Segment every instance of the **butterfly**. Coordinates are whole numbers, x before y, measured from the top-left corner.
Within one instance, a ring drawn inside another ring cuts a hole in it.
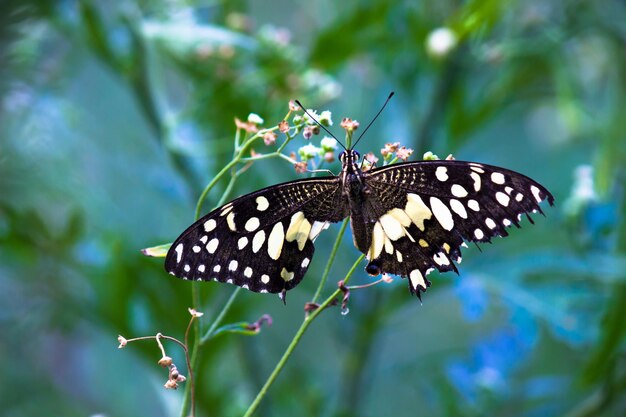
[[[409,291],[419,297],[431,285],[426,276],[433,270],[458,272],[456,266],[461,260],[461,248],[466,242],[490,242],[493,237],[508,235],[507,228],[513,225],[520,227],[521,216],[525,214],[532,223],[529,213],[542,212],[539,203],[546,199],[552,206],[554,198],[546,188],[528,177],[507,169],[480,163],[454,160],[434,160],[398,163],[363,171],[359,163],[361,155],[351,147],[339,154],[342,167],[339,175],[301,179],[271,186],[240,197],[212,211],[194,223],[175,240],[166,256],[165,270],[174,276],[189,280],[227,282],[258,293],[278,293],[284,301],[286,292],[297,286],[303,278],[314,255],[314,242],[323,230],[349,216],[354,246],[367,257],[366,272],[373,276],[385,273],[408,278]]]

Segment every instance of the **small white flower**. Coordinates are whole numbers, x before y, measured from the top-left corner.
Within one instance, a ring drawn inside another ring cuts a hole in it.
[[[327,126],[331,126],[333,125],[332,118],[332,114],[330,111],[326,110],[319,115],[319,117],[318,121],[323,125]]]
[[[258,125],[262,125],[264,122],[264,121],[258,114],[254,113],[250,113],[248,116],[247,120],[250,124],[251,123]]]
[[[329,137],[324,137],[320,142],[322,149],[326,152],[334,150],[336,150],[338,144],[336,139]]]
[[[422,159],[425,160],[440,160],[440,159],[437,155],[430,151],[428,151],[424,153]]]
[[[320,117],[316,112],[315,110],[311,109],[307,109],[308,115],[306,112],[303,116],[304,119],[306,123],[311,124],[315,124],[315,121],[310,118],[313,117],[314,119],[319,121]]]
[[[454,31],[446,27],[442,27],[434,30],[428,35],[426,42],[427,49],[430,54],[436,57],[444,57],[450,53],[456,46],[458,41],[457,37]]]
[[[298,152],[302,159],[303,160],[307,160],[315,157],[322,154],[323,153],[322,149],[312,144],[308,144],[299,148]]]

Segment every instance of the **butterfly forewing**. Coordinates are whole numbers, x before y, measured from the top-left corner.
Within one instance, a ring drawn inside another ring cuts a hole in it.
[[[366,209],[364,222],[353,224],[353,230],[363,235],[359,249],[367,255],[369,263],[366,269],[373,275],[385,272],[409,277],[409,286],[412,292],[424,291],[430,284],[425,277],[430,270],[437,269],[443,272],[457,269],[453,262],[460,262],[462,241],[487,242],[494,236],[507,236],[506,226],[515,225],[519,227],[519,220],[522,215],[541,210],[538,203],[546,198],[552,205],[553,197],[544,187],[524,175],[505,169],[483,164],[453,160],[449,161],[427,161],[403,163],[371,170],[363,174],[367,200],[363,205]]]
[[[313,240],[329,223],[339,221],[347,216],[347,208],[337,203],[342,201],[340,183],[337,177],[299,180],[270,187],[241,197],[211,212],[189,227],[172,245],[166,258],[165,269],[175,276],[191,280],[212,280],[231,283],[256,292],[278,293],[295,287],[303,278],[314,253]]]

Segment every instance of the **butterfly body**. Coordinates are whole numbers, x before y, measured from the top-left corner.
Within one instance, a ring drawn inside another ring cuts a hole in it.
[[[520,215],[540,211],[539,203],[546,198],[552,205],[553,197],[544,187],[524,175],[505,169],[477,163],[451,160],[408,162],[375,168],[365,172],[360,169],[358,152],[348,149],[340,155],[342,169],[340,175],[298,180],[272,186],[238,198],[206,215],[188,228],[173,244],[166,257],[165,268],[171,274],[188,280],[217,281],[231,283],[256,292],[285,293],[301,281],[313,257],[315,240],[324,228],[349,216],[355,247],[368,257],[366,271],[372,275],[387,273],[408,277],[410,292],[419,295],[431,284],[425,277],[432,270],[457,271],[455,264],[461,261],[461,248],[465,241],[489,242],[492,237],[509,235],[505,228],[512,225],[519,227]]]

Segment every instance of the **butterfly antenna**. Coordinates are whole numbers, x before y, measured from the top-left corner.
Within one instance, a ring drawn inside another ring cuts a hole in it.
[[[390,100],[394,95],[395,93],[392,91],[381,108],[372,120],[367,126],[365,129],[357,139],[355,143],[351,146],[353,150],[357,144],[361,139],[374,122],[382,112]]]
[[[310,118],[319,126],[325,131],[341,145],[344,150],[347,150],[343,144],[324,126],[309,113],[300,102],[299,100],[295,100],[296,103],[305,113]]]

